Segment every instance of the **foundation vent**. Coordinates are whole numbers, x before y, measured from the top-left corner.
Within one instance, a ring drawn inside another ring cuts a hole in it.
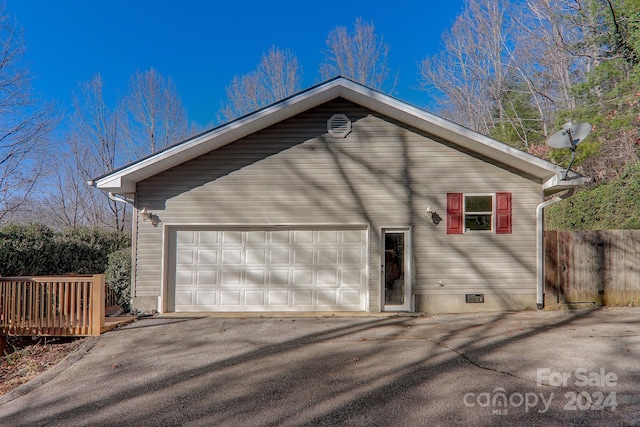
[[[327,122],[327,131],[335,138],[345,138],[351,131],[351,122],[349,118],[344,114],[334,114]]]

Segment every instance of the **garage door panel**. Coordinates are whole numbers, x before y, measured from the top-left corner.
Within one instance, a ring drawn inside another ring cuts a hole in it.
[[[292,293],[293,306],[302,307],[300,306],[310,307],[313,305],[314,293],[312,290],[293,290]]]
[[[242,249],[226,249],[222,251],[222,265],[237,265],[241,263],[242,257]]]
[[[176,240],[178,244],[195,244],[196,240],[196,232],[192,231],[178,230],[176,236]]]
[[[198,236],[197,240],[200,245],[210,245],[219,243],[219,231],[212,231],[204,230],[198,232],[197,235]]]
[[[172,277],[176,311],[314,311],[365,310],[366,295],[367,233],[365,229],[330,230],[326,229],[248,230],[203,230],[176,230],[175,241],[175,254]]]
[[[293,271],[293,281],[292,285],[309,285],[309,286],[313,285],[313,270],[307,269],[298,269]]]
[[[246,252],[246,256],[245,260],[247,264],[266,264],[266,251],[263,249],[247,249]]]
[[[241,282],[241,270],[221,270],[221,284],[223,287],[226,286],[239,285]]]
[[[348,249],[344,249],[340,250],[340,264],[354,264],[359,265],[364,262],[364,255],[365,255],[363,250],[358,248],[350,248]]]
[[[365,234],[360,230],[345,230],[340,233],[342,243],[357,244],[363,244],[364,242]]]
[[[329,249],[322,249],[318,250],[317,261],[318,264],[337,264],[338,260],[338,250],[334,248]]]
[[[334,244],[338,243],[338,231],[331,230],[329,231],[318,231],[318,243],[321,244]]]
[[[335,290],[317,290],[317,302],[318,306],[337,306],[337,294]]]
[[[220,293],[220,301],[221,305],[239,306],[241,303],[241,299],[242,293],[238,290],[231,291],[223,290]]]
[[[356,287],[360,288],[364,280],[363,273],[361,270],[343,270],[339,273],[341,274],[341,279],[340,283],[341,287]]]
[[[275,250],[270,250],[270,254],[269,259],[271,264],[290,264],[290,249],[277,249]]]
[[[270,239],[269,238],[270,243],[275,244],[281,243],[282,244],[288,244],[290,243],[291,235],[291,231],[287,231],[284,230],[280,231],[273,231],[269,233]]]
[[[272,269],[268,271],[269,277],[269,286],[277,286],[288,287],[289,283],[289,270],[274,270]]]
[[[246,239],[247,243],[262,243],[262,244],[266,243],[267,233],[264,231],[249,231],[247,232],[246,233]]]
[[[218,270],[197,270],[197,282],[198,286],[207,285],[216,285],[218,282]]]
[[[291,292],[287,290],[278,290],[274,291],[268,291],[268,304],[272,306],[289,306],[289,295]]]
[[[229,230],[221,231],[222,235],[222,244],[224,245],[237,246],[241,246],[243,241],[243,232],[241,231]]]
[[[245,281],[246,285],[251,286],[255,286],[259,285],[264,286],[266,285],[266,270],[245,270]]]
[[[263,291],[248,290],[244,292],[244,304],[248,306],[265,306],[265,292]]]
[[[194,282],[193,278],[194,274],[194,271],[186,270],[178,270],[175,277],[176,285],[185,285],[188,287],[194,286]]]
[[[317,276],[316,283],[318,287],[337,286],[338,282],[337,278],[339,273],[334,269],[331,270],[317,270]]]
[[[314,259],[313,254],[314,253],[313,249],[294,249],[294,264],[313,264]]]
[[[177,253],[176,257],[176,261],[178,265],[193,265],[194,263],[194,251],[192,250],[179,250]]]
[[[340,290],[339,293],[340,304],[349,306],[358,305],[360,301],[361,297],[361,291],[357,290]]]
[[[217,302],[217,291],[198,291],[196,295],[197,295],[196,300],[196,305],[201,306],[207,305],[210,306],[215,306]]]
[[[294,234],[294,243],[299,244],[309,243],[313,243],[313,240],[314,232],[310,230],[297,230],[293,232]]]
[[[176,306],[190,306],[194,305],[193,296],[193,292],[191,291],[177,291],[176,294],[175,300]]]
[[[197,252],[197,265],[216,265],[218,262],[218,251],[211,249],[199,249]]]

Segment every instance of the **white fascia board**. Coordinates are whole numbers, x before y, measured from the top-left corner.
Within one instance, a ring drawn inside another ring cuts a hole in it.
[[[89,182],[95,186],[95,187],[101,190],[109,192],[117,192],[118,194],[127,193],[135,193],[135,183],[121,176],[117,176],[113,177],[108,176],[98,181],[93,182]]]
[[[571,188],[582,187],[591,181],[591,178],[582,176],[576,173],[572,172],[569,173],[566,179],[564,179],[564,171],[555,175],[543,183],[543,190],[545,195],[549,195],[570,189]]]

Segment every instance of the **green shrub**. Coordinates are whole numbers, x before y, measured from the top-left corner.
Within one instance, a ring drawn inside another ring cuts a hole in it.
[[[111,253],[108,257],[108,265],[105,274],[106,285],[116,293],[116,303],[122,307],[125,312],[129,311],[130,297],[131,273],[131,249],[125,248]]]
[[[68,229],[63,231],[57,236],[60,261],[61,266],[64,266],[64,273],[91,274],[102,273],[106,271],[109,254],[121,249],[130,247],[130,237],[126,234],[97,228],[81,227],[80,228]]]
[[[628,165],[624,173],[617,179],[581,191],[567,200],[549,207],[545,212],[548,230],[565,230],[569,231],[619,229],[640,229],[640,164]]]
[[[24,276],[70,274],[100,274],[106,271],[109,254],[123,248],[129,248],[131,244],[130,238],[127,234],[96,228],[84,227],[59,231],[55,231],[37,223],[29,225],[7,225],[0,228],[0,275],[7,276]]]
[[[7,276],[23,276],[52,274],[59,264],[58,252],[54,240],[54,232],[46,227],[36,224],[26,226],[18,225],[10,225],[0,228],[0,275]]]

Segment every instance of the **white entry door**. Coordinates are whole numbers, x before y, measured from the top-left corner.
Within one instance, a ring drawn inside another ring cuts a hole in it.
[[[367,299],[367,231],[363,228],[317,229],[294,228],[236,229],[218,229],[208,228],[176,229],[172,235],[174,251],[169,261],[168,311],[182,312],[231,311],[365,311]]]
[[[384,249],[382,256],[382,277],[384,288],[383,294],[385,311],[409,311],[411,308],[411,269],[410,262],[411,258],[410,247],[410,234],[408,229],[382,229],[382,246]]]

